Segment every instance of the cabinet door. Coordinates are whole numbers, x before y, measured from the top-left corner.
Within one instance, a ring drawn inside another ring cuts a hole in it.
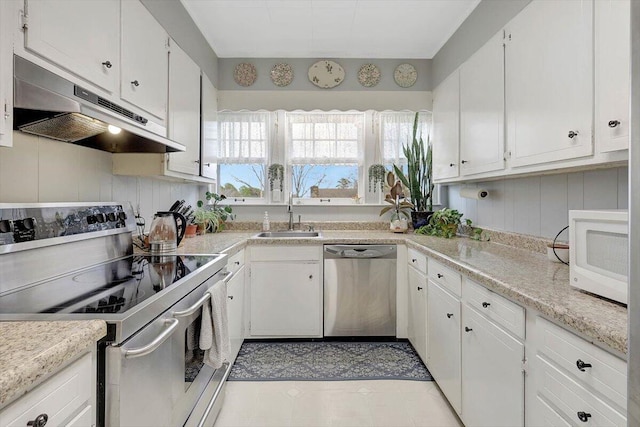
[[[200,70],[197,65],[176,43],[172,43],[169,58],[169,97],[168,130],[169,138],[185,146],[187,151],[169,154],[168,169],[178,172],[199,176],[200,146]]]
[[[458,177],[459,173],[459,93],[459,69],[454,72],[434,90],[433,97],[433,175],[435,180]]]
[[[630,27],[630,0],[625,0],[596,1],[595,18],[595,59],[596,103],[595,128],[598,151],[605,152],[627,149],[629,141],[629,107]]]
[[[234,277],[228,282],[227,287],[228,300],[227,303],[228,317],[229,333],[231,345],[231,360],[234,360],[244,340],[244,322],[243,320],[244,312],[243,308],[244,304],[244,286],[245,282],[244,277],[245,268],[243,265],[239,270],[234,273]]]
[[[12,147],[13,99],[13,68],[12,64],[13,58],[12,31],[13,27],[11,24],[12,2],[0,1],[0,147]]]
[[[202,74],[202,93],[201,132],[202,136],[201,143],[201,175],[208,178],[217,179],[216,173],[215,160],[218,134],[217,99],[217,91],[206,75]]]
[[[522,363],[524,356],[524,345],[464,303],[462,309],[462,418],[466,426],[503,427],[513,427],[522,426],[524,422],[524,375],[522,371]]]
[[[593,4],[592,0],[572,1],[556,1],[534,0],[510,22],[507,29],[506,62],[507,127],[512,166],[524,166],[587,156],[593,154],[592,132],[593,80]]]
[[[121,55],[122,59],[121,80],[121,98],[142,109],[162,120],[166,120],[168,81],[168,37],[164,29],[138,0],[127,0],[121,2],[122,32]]]
[[[321,318],[322,292],[320,262],[312,262],[252,262],[251,267],[251,321],[250,328],[252,336],[322,336]]]
[[[409,302],[408,311],[408,317],[409,321],[408,330],[408,334],[409,340],[425,364],[427,360],[427,330],[426,303],[427,281],[426,276],[421,273],[410,265],[408,268],[408,284],[409,288],[408,293]]]
[[[118,77],[120,68],[120,0],[25,0],[28,27],[25,36],[25,48],[112,93],[117,92]]]
[[[461,377],[460,373],[461,365],[460,320],[460,300],[453,296],[431,281],[428,282],[428,314],[427,318],[429,350],[428,367],[440,388],[446,396],[453,408],[460,414],[462,410],[461,403]]]
[[[462,175],[468,175],[504,169],[504,49],[503,32],[501,31],[460,67],[460,170]]]

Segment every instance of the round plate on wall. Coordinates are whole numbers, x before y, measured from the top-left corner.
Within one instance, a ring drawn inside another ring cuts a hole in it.
[[[361,85],[365,87],[372,87],[376,86],[379,82],[381,77],[381,73],[379,69],[376,65],[372,64],[365,64],[359,69],[358,76],[358,80]]]
[[[417,72],[414,66],[408,63],[404,63],[399,65],[394,72],[394,79],[397,85],[401,87],[406,88],[410,87],[414,85],[417,79]]]
[[[249,63],[241,63],[236,66],[234,72],[234,79],[237,84],[241,86],[247,87],[253,85],[257,78],[257,73],[256,69],[254,65]]]
[[[270,75],[272,81],[276,86],[283,87],[288,86],[292,82],[294,75],[293,70],[291,65],[286,63],[279,63],[275,64],[271,70]]]
[[[332,88],[338,86],[345,79],[345,71],[339,64],[333,61],[323,60],[315,63],[309,68],[308,75],[310,81],[315,85],[321,88]]]

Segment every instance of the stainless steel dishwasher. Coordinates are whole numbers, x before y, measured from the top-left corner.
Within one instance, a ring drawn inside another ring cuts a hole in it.
[[[397,254],[396,245],[324,245],[324,336],[396,336],[396,274]]]

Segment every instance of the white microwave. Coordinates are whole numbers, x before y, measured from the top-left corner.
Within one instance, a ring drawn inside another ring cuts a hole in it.
[[[570,236],[570,284],[575,287],[606,298],[627,304],[628,288],[628,210],[571,210],[569,214]]]

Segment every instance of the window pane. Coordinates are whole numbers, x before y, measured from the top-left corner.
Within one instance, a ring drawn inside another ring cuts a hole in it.
[[[294,165],[292,168],[292,186],[294,197],[309,198],[350,198],[357,197],[358,193],[358,166],[355,164],[347,165]]]
[[[218,192],[228,197],[251,197],[262,198],[264,195],[265,169],[265,165],[259,164],[219,164],[219,181]]]

